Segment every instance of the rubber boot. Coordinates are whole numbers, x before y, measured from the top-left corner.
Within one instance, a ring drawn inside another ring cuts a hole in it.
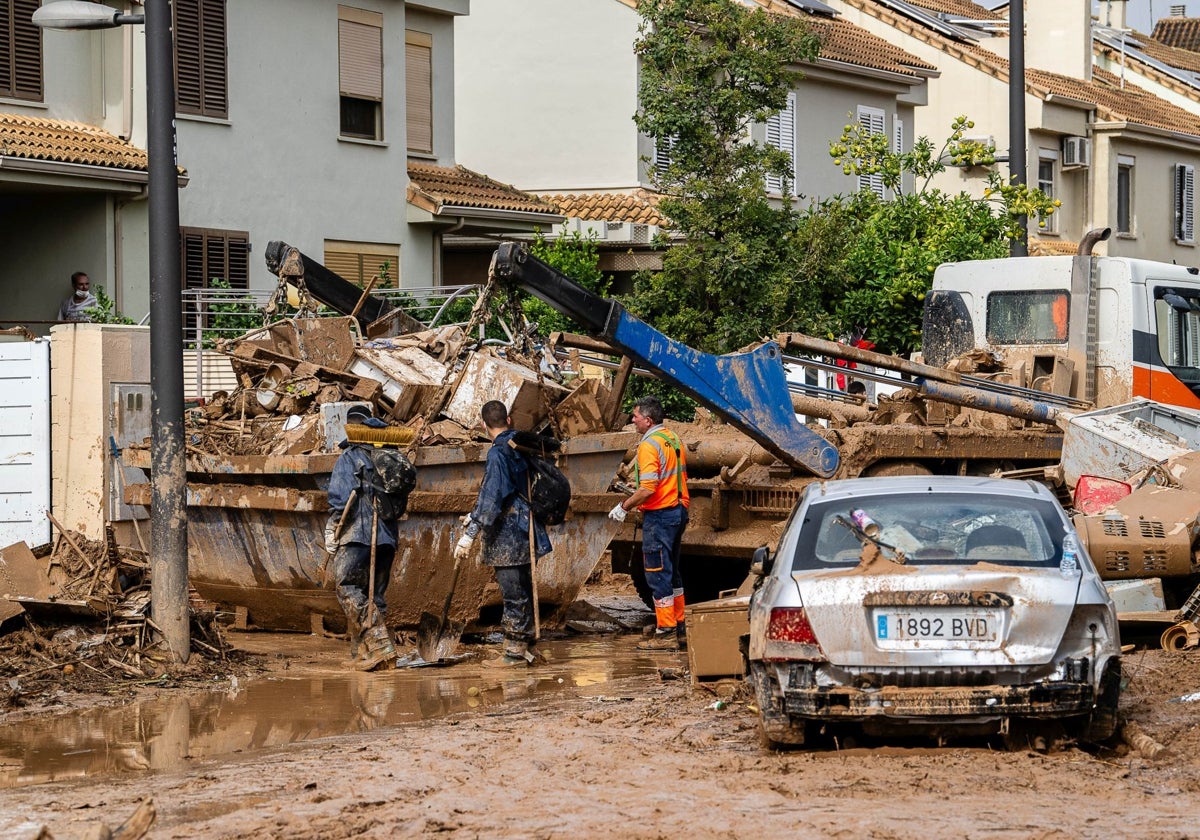
[[[486,662],[485,666],[491,668],[525,667],[529,665],[528,642],[523,640],[506,638],[504,643],[503,654],[497,658]]]
[[[362,626],[359,620],[358,609],[352,606],[346,610],[347,628],[347,635],[349,640],[350,656],[351,663],[356,662],[359,658],[361,653],[362,633]]]
[[[384,625],[379,624],[366,631],[363,636],[362,645],[363,651],[361,656],[355,663],[355,669],[361,671],[372,671],[380,669],[395,662],[398,654],[389,632]]]
[[[678,652],[680,648],[676,627],[659,628],[652,637],[638,644],[637,649],[643,651],[666,652]]]

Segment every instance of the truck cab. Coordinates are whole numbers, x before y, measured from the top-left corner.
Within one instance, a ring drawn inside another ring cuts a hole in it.
[[[936,270],[932,290],[926,301],[923,326],[925,362],[944,366],[955,356],[975,348],[999,352],[1027,386],[1092,401],[1099,407],[1126,403],[1136,396],[1183,407],[1200,409],[1200,273],[1196,268],[1132,258],[1081,255],[998,259],[943,264]]]

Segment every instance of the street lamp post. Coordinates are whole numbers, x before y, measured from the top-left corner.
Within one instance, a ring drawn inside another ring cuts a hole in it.
[[[93,29],[145,23],[146,38],[148,191],[150,291],[151,483],[152,487],[151,616],[177,661],[186,661],[190,655],[187,571],[186,478],[183,407],[182,320],[180,293],[178,177],[176,160],[175,93],[170,0],[144,0],[144,15],[128,15],[98,3],[63,0],[46,3],[33,14],[33,22],[40,27],[63,29]]]

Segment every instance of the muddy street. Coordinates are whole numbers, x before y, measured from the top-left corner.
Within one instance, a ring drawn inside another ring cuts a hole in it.
[[[244,634],[237,642],[268,652],[269,674],[239,682],[219,680],[210,693],[161,691],[132,703],[51,714],[8,716],[0,729],[0,768],[4,784],[0,836],[33,839],[44,826],[57,839],[84,837],[96,821],[115,827],[150,796],[159,814],[150,838],[329,838],[443,835],[470,837],[664,837],[682,832],[699,837],[788,836],[815,837],[1109,837],[1176,838],[1200,836],[1200,735],[1192,693],[1200,691],[1200,653],[1137,652],[1127,657],[1129,685],[1121,708],[1167,751],[1152,762],[1122,747],[1094,754],[1072,748],[1046,754],[970,742],[939,747],[928,743],[840,744],[787,753],[766,752],[758,744],[754,706],[738,692],[719,705],[713,692],[682,680],[686,655],[637,653],[635,636],[585,636],[548,644],[553,660],[539,669],[494,671],[472,661],[447,667],[350,676],[339,668],[342,644],[305,637]]]

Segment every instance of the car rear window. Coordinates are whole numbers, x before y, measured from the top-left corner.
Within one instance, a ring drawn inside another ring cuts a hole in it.
[[[805,513],[792,570],[817,569],[858,564],[863,549],[854,532],[844,524],[865,516],[878,526],[877,540],[903,552],[909,565],[968,565],[983,562],[1017,566],[1057,566],[1064,529],[1058,510],[1050,501],[997,495],[917,493],[859,497],[848,500],[813,503]]]

